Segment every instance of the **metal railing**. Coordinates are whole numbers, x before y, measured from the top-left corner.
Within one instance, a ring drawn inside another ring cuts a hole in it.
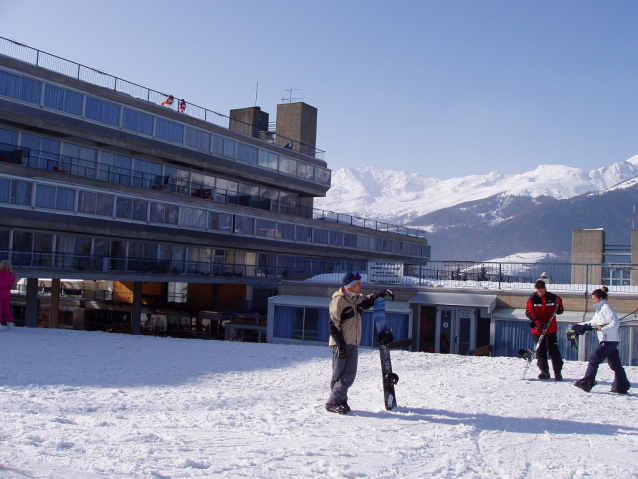
[[[252,132],[250,136],[257,137],[258,131],[253,125],[240,121],[189,102],[184,112],[179,110],[179,99],[172,95],[160,92],[122,79],[106,73],[34,48],[4,37],[0,37],[0,54],[76,79],[129,95],[147,102],[160,105],[169,97],[175,98],[171,105],[166,105],[166,107],[184,114],[223,128],[231,130],[231,122],[241,124],[241,129]],[[325,151],[280,135],[270,131],[267,142],[279,146],[283,149],[289,144],[289,149],[310,157],[324,160]]]
[[[18,274],[22,268],[42,269],[44,273],[71,271],[84,271],[94,276],[96,272],[115,279],[119,273],[176,275],[175,281],[184,281],[183,276],[215,276],[227,278],[268,278],[276,280],[309,280],[339,283],[344,273],[355,271],[363,272],[363,283],[368,282],[365,273],[368,263],[364,260],[353,260],[346,258],[313,258],[283,255],[277,255],[276,265],[253,265],[207,261],[203,262],[171,259],[152,259],[67,253],[9,250],[0,250],[0,260],[9,258]],[[404,262],[403,285],[494,290],[523,289],[532,291],[535,280],[544,279],[551,290],[563,291],[588,292],[605,285],[613,292],[638,293],[638,264],[521,263],[421,261]],[[618,276],[614,272],[624,272]]]
[[[113,183],[164,191],[183,196],[193,196],[228,204],[234,204],[317,220],[360,227],[368,229],[419,238],[426,238],[426,232],[415,228],[410,228],[370,219],[274,200],[264,197],[211,187],[200,183],[158,175],[151,174],[64,155],[20,147],[0,142],[0,161],[12,163],[33,168],[59,172],[87,178],[97,178]]]

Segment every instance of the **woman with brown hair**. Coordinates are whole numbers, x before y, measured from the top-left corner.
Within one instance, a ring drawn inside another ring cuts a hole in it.
[[[573,329],[576,334],[583,334],[588,331],[597,331],[599,343],[590,356],[588,365],[585,375],[581,380],[574,382],[574,386],[588,392],[597,384],[595,380],[599,365],[606,360],[610,368],[614,371],[615,375],[610,392],[621,394],[627,394],[630,386],[626,373],[621,363],[620,356],[617,348],[620,340],[619,326],[620,322],[615,311],[607,302],[608,288],[604,287],[592,291],[592,300],[597,311],[591,321],[574,325]]]

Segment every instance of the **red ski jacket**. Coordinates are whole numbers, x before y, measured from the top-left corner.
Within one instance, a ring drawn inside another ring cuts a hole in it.
[[[542,298],[538,293],[534,292],[528,299],[526,311],[526,315],[531,321],[535,321],[538,323],[547,323],[552,316],[555,305],[558,305],[557,315],[562,314],[564,310],[561,298],[553,293],[547,292]],[[551,322],[547,330],[547,334],[553,333],[557,333],[557,323],[555,317]],[[533,327],[531,329],[532,334],[540,335],[542,333]]]

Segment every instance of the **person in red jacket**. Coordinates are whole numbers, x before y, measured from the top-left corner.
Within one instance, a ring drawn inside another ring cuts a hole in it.
[[[529,298],[527,302],[526,315],[531,320],[531,331],[535,343],[538,347],[537,352],[537,365],[541,371],[537,378],[542,379],[548,379],[550,378],[547,354],[549,352],[556,381],[562,381],[562,371],[563,361],[558,347],[557,338],[557,322],[554,313],[556,307],[556,315],[562,314],[564,310],[561,298],[555,294],[547,292],[545,283],[542,279],[535,282],[535,292]],[[541,334],[546,328],[546,332],[542,344],[538,345]]]
[[[2,325],[9,329],[13,329],[14,319],[11,313],[10,306],[11,290],[15,282],[15,277],[10,263],[7,259],[0,262],[0,321]]]

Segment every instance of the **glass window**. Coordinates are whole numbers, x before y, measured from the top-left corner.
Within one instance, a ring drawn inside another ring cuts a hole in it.
[[[21,80],[21,84],[20,99],[28,102],[36,104],[40,104],[40,99],[42,86],[42,82],[23,77]]]
[[[357,235],[355,234],[351,234],[345,233],[344,236],[344,245],[345,247],[349,247],[356,248],[357,246]]]
[[[303,324],[304,308],[300,307],[284,306],[275,306],[273,337],[303,340]]]
[[[224,138],[217,135],[212,135],[212,140],[211,151],[214,153],[222,155],[224,154]]]
[[[10,203],[18,205],[31,206],[32,196],[32,192],[33,184],[29,182],[20,181],[16,180],[12,180],[11,183]]]
[[[215,212],[209,212],[209,229],[217,231],[223,231],[230,232],[232,229],[232,215],[230,214]]]
[[[311,240],[311,235],[312,231],[310,227],[303,226],[299,225],[295,225],[295,241],[310,242]]]
[[[133,164],[133,185],[135,186],[147,188],[155,188],[162,182],[162,165],[160,164],[137,158],[135,158]]]
[[[139,114],[137,111],[131,110],[127,108],[123,108],[122,115],[122,128],[129,129],[127,130],[137,131],[138,127],[138,120]]]
[[[103,119],[101,120],[105,123],[117,126],[119,126],[119,116],[120,106],[106,102],[104,102]]]
[[[277,170],[278,166],[278,155],[269,151],[259,149],[258,164],[261,166],[275,170]]]
[[[225,139],[224,144],[224,152],[223,154],[228,157],[234,158],[235,156],[235,150],[236,144],[233,140]]]
[[[273,221],[258,219],[257,218],[255,226],[256,233],[258,236],[273,237],[273,239],[276,235],[275,233],[276,231],[276,223]]]
[[[56,199],[56,187],[48,185],[38,184],[36,188],[35,203],[35,207],[54,209],[56,204],[55,197]]]
[[[286,174],[296,176],[297,172],[297,161],[293,159],[285,157],[279,157],[279,172]]]
[[[56,210],[75,211],[75,190],[68,188],[57,187],[56,204]]]
[[[170,125],[170,134],[169,139],[170,141],[182,144],[184,136],[184,127],[179,124],[171,122]]]
[[[0,142],[9,145],[17,145],[18,132],[1,128],[0,129]],[[4,145],[0,145],[0,150],[2,150]]]
[[[82,115],[82,109],[83,95],[69,90],[65,90],[64,95],[64,105],[63,110],[68,113],[74,114],[80,116]]]
[[[182,207],[181,209],[179,225],[183,226],[206,229],[207,220],[207,211],[201,209],[186,207]]]
[[[237,215],[235,215],[235,225],[234,232],[240,234],[245,234],[250,235],[254,234],[254,220],[253,218]]]
[[[88,118],[93,119],[98,121],[102,121],[103,113],[104,102],[88,96],[87,95],[86,100],[85,116]]]
[[[172,224],[177,225],[178,219],[179,207],[175,205],[166,204],[160,203],[151,203],[150,214],[150,221],[158,223]]]
[[[89,214],[104,216],[112,216],[113,212],[113,195],[104,194],[85,191],[78,191],[78,212]]]
[[[210,150],[210,141],[211,137],[210,133],[195,129],[194,128],[186,127],[185,132],[185,144],[192,147],[208,151]]]
[[[153,132],[153,116],[146,114],[140,112],[138,119],[138,127],[137,131],[144,134],[151,136]]]
[[[164,119],[156,118],[155,125],[155,136],[164,139],[168,140],[170,136],[170,122]]]
[[[0,70],[0,94],[11,97],[15,98],[19,98],[20,84],[20,76],[13,74]]]
[[[297,176],[301,178],[306,179],[313,180],[314,178],[314,166],[302,162],[298,162],[298,167]]]
[[[314,243],[327,244],[328,244],[329,236],[329,231],[325,229],[317,228],[313,228],[312,237]]]
[[[10,194],[10,188],[11,180],[3,178],[0,178],[0,203],[9,203]]]
[[[136,199],[117,197],[116,200],[116,205],[115,216],[119,218],[131,219],[135,220],[146,221],[147,217],[148,201]]]
[[[291,224],[283,223],[277,223],[277,237],[282,239],[291,240],[295,240],[295,225]]]
[[[318,183],[325,185],[330,185],[331,181],[331,174],[330,170],[324,168],[316,167],[315,168],[315,173],[314,180]]]
[[[242,143],[238,143],[237,148],[237,159],[253,164],[257,164],[258,156],[258,149],[252,146],[247,145]]]
[[[330,231],[329,234],[329,244],[331,245],[342,246],[344,241],[344,234],[343,232],[335,231]]]
[[[112,182],[127,185],[131,183],[131,176],[132,158],[125,156],[103,151],[100,155],[99,163],[99,178]]]

